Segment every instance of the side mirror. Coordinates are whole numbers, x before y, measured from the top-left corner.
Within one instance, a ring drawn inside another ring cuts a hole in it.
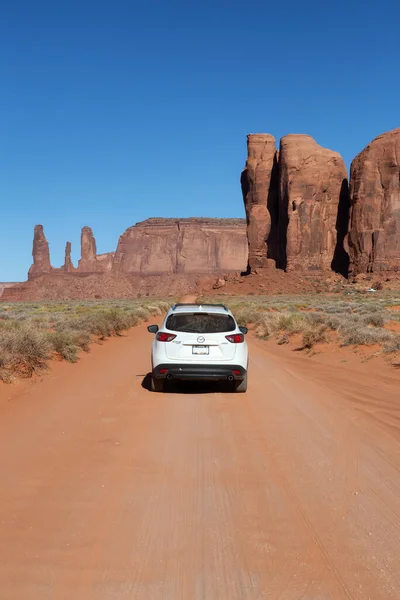
[[[147,328],[150,333],[156,334],[159,330],[159,329],[158,325],[151,325],[147,327]]]
[[[239,326],[239,330],[244,334],[247,334],[248,333],[248,329],[247,327]]]

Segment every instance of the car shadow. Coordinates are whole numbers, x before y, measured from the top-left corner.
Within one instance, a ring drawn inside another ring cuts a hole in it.
[[[224,393],[228,393],[231,391],[231,387],[228,383],[220,382],[178,381],[180,382],[166,382],[165,392],[168,393],[190,395]],[[142,387],[148,391],[151,391],[151,373],[147,373],[142,381]]]
[[[143,388],[147,390],[147,391],[151,391],[151,373],[147,373],[144,377],[141,384]]]

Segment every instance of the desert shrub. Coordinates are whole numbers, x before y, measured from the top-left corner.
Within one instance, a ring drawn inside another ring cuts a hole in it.
[[[150,313],[148,309],[142,306],[135,308],[133,312],[141,321],[149,320],[147,319],[150,317]]]
[[[71,333],[73,337],[75,344],[81,349],[86,352],[88,352],[90,348],[91,337],[89,332],[88,332],[84,330],[71,330]]]
[[[257,324],[260,318],[260,311],[256,308],[251,306],[247,306],[239,309],[240,310],[235,311],[235,316],[238,323],[243,326],[247,326],[250,324]]]
[[[382,311],[382,306],[378,304],[367,303],[369,304],[356,306],[354,310],[360,314],[368,315],[372,313],[376,313]]]
[[[366,326],[361,316],[353,313],[354,314],[348,314],[337,317],[338,319],[338,327],[335,328],[339,331],[345,331],[357,327],[361,327]],[[325,324],[329,325],[329,320],[324,320]]]
[[[87,322],[89,332],[102,338],[109,337],[112,335],[120,335],[122,331],[128,329],[139,322],[139,319],[135,318],[135,314],[127,314],[117,309],[111,309],[109,310],[104,310],[88,317]]]
[[[270,314],[265,314],[260,317],[259,321],[256,328],[256,335],[263,339],[268,339],[277,329],[277,320],[276,315]]]
[[[76,338],[72,331],[65,330],[63,331],[57,331],[50,334],[49,335],[50,342],[53,349],[56,352],[63,358],[69,362],[76,362],[78,355],[79,347],[76,342]]]
[[[49,323],[49,319],[45,316],[38,316],[31,318],[31,323],[35,324],[37,327],[41,328],[45,328]]]
[[[46,332],[27,324],[20,324],[12,328],[2,328],[0,332],[0,351],[2,352],[3,360],[8,360],[10,364],[14,367],[18,364],[22,370],[30,374],[36,369],[44,366],[48,358],[51,347]]]
[[[88,315],[88,317],[81,321],[81,326],[87,330],[90,334],[97,336],[101,339],[111,336],[113,332],[110,321],[103,312],[92,315]],[[76,321],[74,325],[77,325]]]
[[[366,313],[363,318],[363,322],[367,325],[372,325],[376,327],[383,327],[385,322],[385,320],[382,314],[380,313]]]
[[[326,342],[328,338],[327,337],[327,327],[324,325],[316,325],[310,326],[304,331],[302,338],[302,349],[309,349],[313,347],[317,343]]]
[[[259,316],[258,323],[256,330],[256,335],[262,338],[268,338],[273,333],[279,331],[286,332],[290,334],[298,333],[304,331],[310,323],[308,315],[297,313],[292,313],[286,312],[284,313],[272,312],[270,313],[265,313]]]
[[[277,317],[277,329],[281,331],[281,330],[286,331],[290,333],[298,333],[302,332],[309,326],[310,320],[307,314],[297,313],[278,313]]]
[[[148,306],[147,309],[152,316],[160,316],[164,313],[163,312],[159,307],[155,305],[150,305],[152,306]]]
[[[11,320],[0,320],[0,336],[3,331],[12,331],[16,328],[19,328],[22,324],[17,321]]]
[[[384,352],[387,353],[391,353],[400,351],[400,335],[394,335],[391,339],[385,342],[384,347]]]
[[[382,344],[391,340],[394,334],[382,328],[378,328],[371,326],[360,326],[358,325],[348,329],[340,329],[339,331],[343,340],[343,345],[367,345]]]
[[[28,312],[22,312],[18,313],[13,316],[13,320],[17,322],[21,322],[26,321],[30,319],[30,316]]]
[[[161,301],[159,301],[158,304],[159,309],[163,312],[161,313],[165,313],[169,310],[170,306],[167,302]]]
[[[321,321],[326,324],[326,325],[329,329],[336,330],[340,327],[342,323],[342,319],[340,317],[333,315],[327,315],[326,317],[324,314],[321,318]]]
[[[113,309],[104,312],[104,318],[109,322],[112,329],[112,333],[116,335],[120,335],[124,331],[128,329],[137,323],[137,316],[133,313],[125,313],[118,309]]]
[[[12,370],[14,366],[15,361],[13,356],[6,350],[0,347],[0,379],[5,383],[10,383],[13,379]]]
[[[69,307],[69,310],[74,311],[74,313],[79,314],[89,314],[92,310],[96,310],[97,307],[95,305],[93,308],[89,306],[85,305],[81,305],[83,306],[71,307],[73,306]]]
[[[320,307],[322,308],[319,309],[328,314],[351,314],[352,310],[352,306],[350,304],[346,305],[327,305]]]

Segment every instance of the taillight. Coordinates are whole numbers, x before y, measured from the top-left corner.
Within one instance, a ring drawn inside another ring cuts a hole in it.
[[[230,335],[226,336],[226,338],[229,342],[237,344],[238,343],[243,343],[244,341],[244,335],[242,334],[232,334],[234,335]]]
[[[156,335],[156,340],[162,342],[169,342],[175,339],[176,337],[176,335],[167,333],[165,332],[158,332]]]

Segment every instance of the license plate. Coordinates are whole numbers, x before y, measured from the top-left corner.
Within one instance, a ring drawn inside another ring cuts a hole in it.
[[[209,346],[193,346],[192,348],[192,352],[193,354],[202,355],[208,355],[209,353]]]

